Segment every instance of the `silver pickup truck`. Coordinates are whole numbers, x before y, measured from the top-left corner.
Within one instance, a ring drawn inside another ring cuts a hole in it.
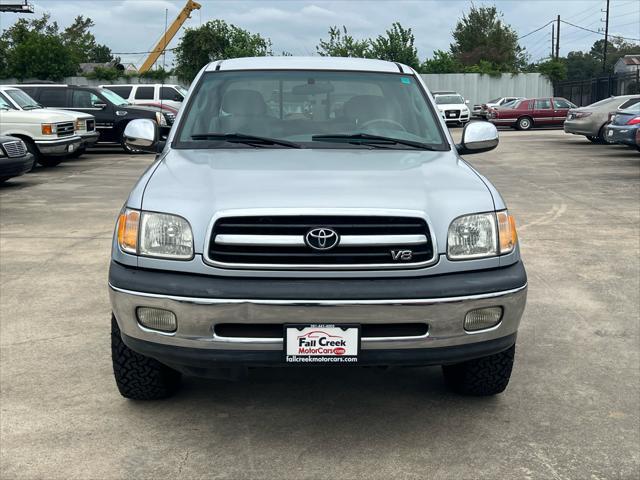
[[[130,121],[124,134],[130,147],[159,153],[156,160],[140,178],[119,214],[114,236],[108,284],[112,308],[112,360],[117,386],[123,396],[139,400],[169,397],[179,386],[181,375],[207,376],[240,372],[252,366],[279,366],[442,365],[446,383],[457,393],[490,396],[504,391],[511,375],[518,327],[526,303],[527,277],[520,257],[514,220],[494,186],[459,156],[492,150],[498,143],[498,134],[492,123],[470,122],[464,129],[461,143],[455,145],[421,76],[404,64],[364,59],[314,57],[266,57],[216,61],[201,69],[167,139],[161,142],[156,124],[145,119]]]

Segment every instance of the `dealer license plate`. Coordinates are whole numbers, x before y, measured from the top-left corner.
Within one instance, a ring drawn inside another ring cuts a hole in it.
[[[285,328],[284,336],[285,342],[285,362],[290,363],[357,363],[360,343],[360,325],[341,325],[313,324],[297,325],[287,324]]]
[[[452,117],[450,118],[456,117],[456,114],[454,112],[450,112],[449,114],[448,112],[448,117]]]

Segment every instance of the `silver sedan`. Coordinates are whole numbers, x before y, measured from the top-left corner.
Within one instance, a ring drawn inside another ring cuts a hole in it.
[[[640,95],[626,95],[622,96],[610,97],[587,106],[569,110],[564,126],[564,131],[568,133],[586,136],[589,140],[595,143],[604,143],[605,139],[604,134],[606,125],[609,123],[609,114],[620,108],[627,108],[640,100]]]

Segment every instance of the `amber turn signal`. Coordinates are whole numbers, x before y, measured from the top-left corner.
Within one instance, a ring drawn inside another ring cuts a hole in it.
[[[138,211],[126,209],[119,216],[117,228],[117,239],[120,248],[123,252],[137,254],[138,235],[140,215]]]
[[[500,248],[500,254],[510,253],[514,249],[517,242],[517,235],[515,221],[514,217],[508,213],[508,211],[497,212],[498,229]]]

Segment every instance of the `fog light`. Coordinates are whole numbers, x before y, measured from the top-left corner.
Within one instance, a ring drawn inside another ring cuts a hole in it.
[[[476,309],[468,312],[465,317],[464,326],[465,330],[470,331],[474,331],[486,329],[496,326],[500,322],[502,315],[502,307],[489,307],[487,308]]]
[[[166,332],[174,332],[177,328],[177,322],[175,314],[170,311],[161,309],[145,307],[138,307],[136,312],[139,323],[143,326],[150,329]]]

